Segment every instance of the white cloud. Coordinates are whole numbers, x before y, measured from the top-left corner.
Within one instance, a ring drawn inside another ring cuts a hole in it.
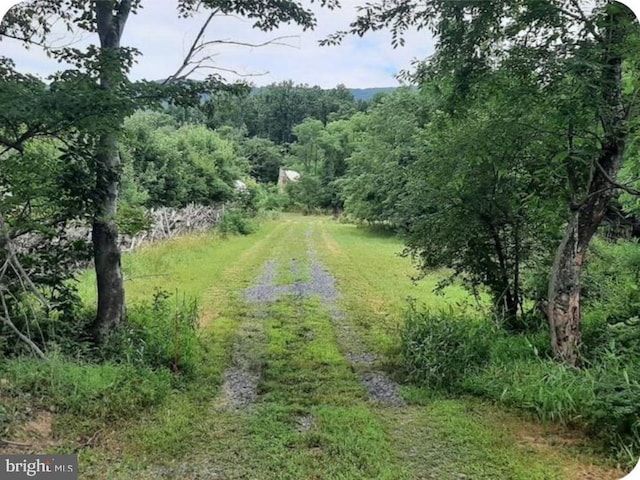
[[[265,33],[252,29],[250,21],[229,17],[216,18],[208,30],[207,39],[237,40],[249,43],[261,43],[276,36],[293,35],[297,37],[286,40],[292,47],[274,45],[257,48],[222,45],[208,53],[215,54],[215,65],[249,74],[269,72],[265,75],[248,78],[254,83],[260,85],[286,80],[329,88],[341,83],[353,88],[396,85],[392,73],[409,67],[412,58],[423,58],[432,53],[434,41],[426,31],[408,33],[406,47],[393,49],[390,44],[390,33],[382,31],[360,37],[348,37],[341,46],[319,47],[318,41],[337,30],[346,28],[355,15],[355,7],[360,3],[353,0],[342,0],[343,9],[331,11],[314,6],[318,21],[317,30],[304,32],[297,26],[286,25],[273,32]],[[174,0],[147,0],[137,15],[131,16],[125,30],[122,45],[137,47],[142,53],[130,74],[133,79],[158,79],[166,77],[177,69],[204,19],[204,15],[186,19],[178,18]],[[19,69],[46,76],[61,67],[36,49],[28,51],[15,42],[3,41],[0,45],[0,54],[13,58]],[[82,39],[72,39],[79,45],[98,41],[88,34]],[[65,42],[60,40],[56,44],[61,45]]]
[[[20,2],[18,1],[20,0],[0,0],[0,18],[2,18],[10,8]]]

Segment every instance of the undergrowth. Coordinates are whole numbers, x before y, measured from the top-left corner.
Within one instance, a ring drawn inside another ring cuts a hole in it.
[[[171,374],[167,371],[158,371],[145,366],[119,365],[112,363],[94,364],[67,359],[53,354],[47,362],[23,357],[4,362],[0,370],[3,380],[0,384],[0,397],[4,398],[27,397],[33,405],[95,420],[106,422],[122,418],[129,418],[146,408],[159,404],[171,390],[172,384]]]
[[[90,344],[83,332],[89,328],[85,324],[74,337],[66,337],[64,342],[51,342],[46,345],[47,357],[46,361],[23,355],[5,359],[0,366],[0,432],[9,430],[13,419],[21,410],[37,408],[49,410],[83,419],[83,428],[98,428],[104,424],[135,417],[147,409],[160,405],[172,390],[185,387],[197,374],[203,354],[203,348],[197,334],[198,312],[196,302],[185,299],[179,302],[164,291],[156,291],[151,302],[131,306],[128,310],[128,321],[118,327],[97,347]],[[2,404],[14,406],[8,408]]]
[[[606,450],[627,466],[634,465],[640,453],[640,366],[640,357],[623,348],[617,350],[615,341],[602,348],[578,369],[566,366],[551,359],[546,333],[516,335],[496,329],[489,320],[465,320],[451,311],[423,312],[411,308],[407,312],[402,338],[402,349],[404,364],[409,378],[417,383],[459,394],[471,394],[491,399],[505,405],[534,412],[541,420],[555,422],[583,429],[599,441]],[[601,335],[611,337],[610,331]]]

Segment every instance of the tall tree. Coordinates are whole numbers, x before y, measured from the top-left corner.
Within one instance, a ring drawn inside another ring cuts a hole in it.
[[[125,320],[125,301],[115,218],[118,197],[120,160],[118,150],[118,143],[124,119],[138,105],[136,93],[127,78],[136,50],[121,46],[121,39],[130,16],[141,6],[142,0],[98,0],[91,2],[79,0],[34,0],[19,5],[10,11],[0,27],[0,37],[10,37],[29,43],[46,44],[54,22],[62,20],[70,30],[98,34],[99,45],[90,45],[85,51],[69,48],[51,51],[58,59],[73,63],[76,69],[65,72],[64,77],[82,77],[97,88],[92,93],[95,99],[92,134],[96,142],[93,160],[95,180],[92,198],[94,207],[92,235],[98,292],[98,308],[93,328],[96,339],[101,339],[112,327]],[[254,27],[268,32],[283,23],[294,22],[306,29],[315,27],[315,18],[312,12],[294,0],[267,2],[252,0],[177,0],[179,15],[189,16],[200,10],[207,10],[210,14],[207,25],[213,15],[240,15],[253,21]],[[187,82],[185,96],[198,99],[199,93]],[[189,62],[185,60],[175,79],[183,79],[182,71]],[[322,0],[322,5],[335,6],[334,0]],[[194,44],[197,50],[202,43],[200,34]],[[157,96],[158,100],[166,98],[166,94]],[[198,62],[188,70],[202,65]]]
[[[431,0],[421,3],[409,3],[402,0],[366,4],[348,32],[339,32],[327,39],[325,43],[338,42],[348,33],[362,35],[368,31],[387,27],[391,29],[393,45],[403,44],[403,34],[411,27],[430,28],[438,37],[437,53],[425,67],[419,68],[418,75],[453,72],[455,86],[450,108],[454,113],[464,107],[461,101],[472,92],[471,86],[487,72],[501,65],[510,67],[514,73],[537,78],[540,86],[550,89],[565,84],[567,77],[573,78],[572,88],[563,90],[556,110],[549,113],[563,117],[565,125],[558,133],[566,136],[565,179],[573,193],[564,237],[557,250],[549,282],[547,313],[553,350],[557,359],[574,366],[579,363],[578,348],[580,341],[580,274],[588,246],[604,216],[608,203],[619,186],[616,179],[622,163],[628,130],[629,118],[636,115],[635,100],[638,82],[634,81],[634,90],[625,96],[622,86],[622,70],[633,55],[631,42],[637,38],[637,25],[631,12],[625,7],[612,1],[593,2],[579,0],[487,0],[480,2],[473,0]],[[590,134],[599,139],[586,154],[573,147],[575,117],[569,111],[585,112],[591,110],[593,114]],[[588,156],[586,176],[579,165]],[[562,104],[569,107],[568,112],[558,111]],[[631,74],[637,79],[637,70]]]
[[[125,303],[123,279],[116,221],[118,198],[120,157],[118,147],[119,127],[124,119],[121,113],[113,124],[106,126],[105,130],[99,133],[95,162],[96,175],[95,192],[95,208],[92,229],[92,238],[97,285],[97,296],[98,302],[94,330],[95,335],[100,338],[125,318]],[[100,41],[99,84],[102,89],[110,94],[116,93],[126,77],[126,70],[120,58],[121,38],[133,5],[131,0],[123,0],[119,2],[97,1],[95,5],[95,14],[96,28]]]

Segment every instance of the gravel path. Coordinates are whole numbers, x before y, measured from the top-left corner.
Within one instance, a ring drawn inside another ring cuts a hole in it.
[[[234,346],[232,360],[232,364],[227,370],[224,375],[222,388],[223,400],[223,405],[230,410],[239,410],[253,403],[257,396],[257,388],[260,377],[261,362],[257,358],[247,355],[251,350],[255,351],[254,341],[258,339],[261,344],[265,333],[254,329],[254,335],[239,335],[239,339]]]
[[[382,371],[376,367],[378,360],[376,355],[368,351],[338,305],[339,294],[334,277],[321,263],[310,242],[312,231],[307,231],[307,253],[310,263],[308,281],[302,281],[302,263],[297,259],[291,259],[290,269],[294,282],[287,285],[277,285],[277,263],[273,260],[266,261],[263,272],[254,285],[243,292],[243,298],[247,303],[258,306],[267,306],[288,295],[293,295],[298,299],[319,298],[323,306],[330,314],[339,344],[347,360],[358,374],[371,399],[377,403],[387,406],[401,406],[405,404],[399,393],[399,386]],[[232,409],[242,409],[254,402],[257,396],[257,388],[260,378],[261,359],[258,346],[266,342],[264,328],[259,320],[267,315],[266,310],[258,308],[253,317],[243,321],[233,353],[231,366],[224,375],[222,390],[225,405]]]
[[[257,397],[257,389],[260,378],[262,363],[262,346],[267,342],[265,330],[262,321],[268,312],[258,309],[252,315],[242,320],[233,349],[231,364],[223,376],[222,393],[222,406],[229,410],[239,410],[247,407],[254,402]],[[243,292],[244,300],[252,304],[267,305],[275,295],[279,286],[275,285],[277,274],[277,263],[272,260],[265,263],[262,274],[253,286]]]
[[[313,292],[320,297],[323,304],[331,316],[336,333],[337,339],[347,360],[358,374],[369,395],[370,399],[382,405],[389,406],[404,406],[405,402],[399,394],[399,385],[389,378],[387,374],[377,369],[376,364],[379,358],[373,353],[368,351],[356,332],[352,328],[345,315],[338,305],[339,293],[335,285],[335,279],[319,260],[316,251],[311,247],[310,240],[313,232],[309,230],[306,235],[308,255],[311,261],[311,284]]]

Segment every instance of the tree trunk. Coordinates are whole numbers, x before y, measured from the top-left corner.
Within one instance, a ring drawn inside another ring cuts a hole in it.
[[[580,322],[580,276],[584,258],[590,242],[605,215],[608,204],[615,192],[614,184],[622,163],[626,140],[626,114],[623,101],[621,78],[622,63],[621,46],[624,41],[628,12],[625,6],[608,4],[602,37],[607,43],[604,47],[604,59],[602,75],[602,99],[601,120],[604,133],[600,151],[593,164],[591,175],[589,180],[586,199],[573,211],[562,241],[556,253],[549,284],[547,314],[550,327],[552,348],[555,358],[572,366],[577,366],[579,362],[579,347],[581,339]]]
[[[518,288],[518,277],[517,273],[514,276],[514,283],[512,284],[510,276],[511,269],[508,264],[507,255],[497,227],[493,224],[493,220],[488,217],[484,217],[490,225],[491,235],[493,242],[494,251],[498,260],[498,265],[499,271],[494,285],[495,311],[501,316],[500,320],[505,328],[512,331],[517,332],[522,330],[522,325],[519,321],[518,316],[519,305]],[[516,272],[519,269],[517,255],[514,268]]]
[[[580,342],[580,275],[584,252],[579,251],[578,240],[578,216],[577,212],[570,221],[560,246],[557,250],[551,274],[548,297],[548,317],[550,325],[551,342],[554,355],[557,359],[572,365],[578,365],[578,349]]]
[[[94,336],[98,342],[114,327],[125,320],[125,300],[120,250],[118,243],[118,231],[115,219],[118,197],[120,160],[118,148],[118,130],[120,125],[112,125],[113,119],[104,119],[105,131],[100,135],[98,151],[96,157],[95,209],[92,233],[98,299],[97,312],[93,327]],[[131,7],[131,1],[98,0],[95,5],[97,29],[100,40],[102,60],[100,70],[100,87],[110,93],[115,95],[120,80],[123,74],[123,67],[119,57],[120,41]]]
[[[100,151],[97,156],[96,161],[97,173],[96,188],[99,193],[99,197],[96,203],[96,212],[93,222],[92,237],[97,285],[97,294],[98,304],[96,317],[94,325],[94,335],[98,341],[115,326],[125,320],[125,303],[123,279],[121,268],[121,256],[118,243],[118,231],[115,219],[117,209],[118,187],[118,178],[117,173],[120,162],[116,134],[109,133],[102,136],[100,140]]]

